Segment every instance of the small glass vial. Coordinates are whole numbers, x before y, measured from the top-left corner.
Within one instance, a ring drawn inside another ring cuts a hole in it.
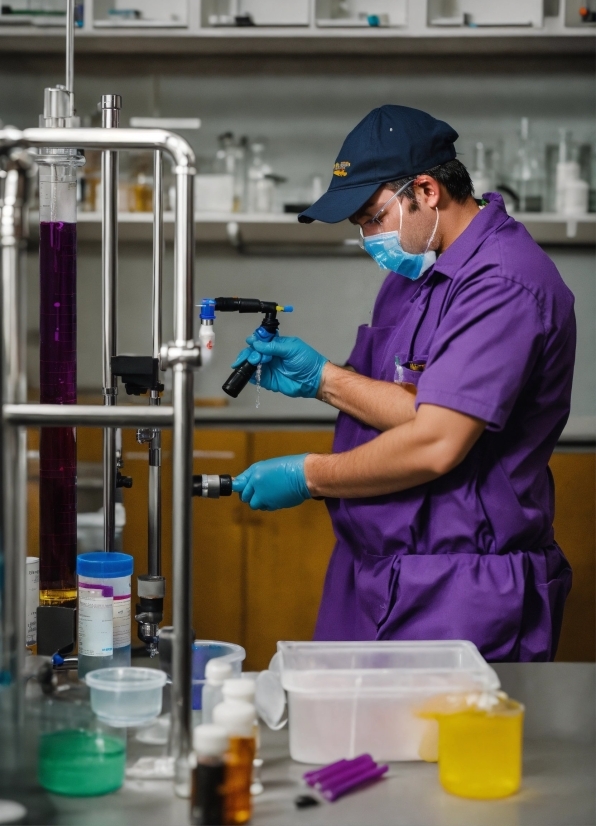
[[[195,727],[193,738],[194,754],[192,759],[191,814],[191,825],[196,826],[220,826],[224,821],[224,805],[225,755],[227,751],[229,740],[226,730],[220,726],[203,724]]]
[[[222,658],[215,658],[208,661],[205,668],[206,683],[203,687],[202,694],[202,718],[204,723],[212,723],[213,710],[217,705],[223,701],[223,688],[224,682],[231,678],[233,673],[231,664]]]
[[[233,826],[249,822],[252,814],[251,788],[253,764],[256,748],[254,733],[255,728],[256,710],[254,705],[241,701],[224,701],[215,708],[213,713],[214,723],[223,727],[229,736],[229,747],[226,755],[224,807],[224,826]]]

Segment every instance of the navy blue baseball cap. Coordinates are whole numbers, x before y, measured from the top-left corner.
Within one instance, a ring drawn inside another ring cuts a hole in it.
[[[370,112],[347,136],[334,165],[333,175],[327,192],[297,218],[301,223],[310,223],[316,220],[328,223],[341,222],[360,210],[380,186],[389,182],[418,175],[425,171],[454,159],[456,155],[454,144],[459,135],[451,126],[420,110],[398,105],[385,105]]]

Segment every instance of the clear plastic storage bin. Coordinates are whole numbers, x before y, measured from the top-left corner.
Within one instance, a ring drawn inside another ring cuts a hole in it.
[[[272,667],[280,673],[282,686],[288,694],[291,759],[305,763],[322,764],[368,752],[377,760],[399,761],[418,760],[421,741],[430,723],[415,716],[414,711],[423,701],[436,694],[458,691],[495,691],[500,685],[496,672],[488,665],[474,645],[467,641],[373,642],[289,642],[281,641]]]

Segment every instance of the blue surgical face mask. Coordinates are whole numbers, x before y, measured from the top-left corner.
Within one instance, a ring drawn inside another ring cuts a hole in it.
[[[398,201],[400,209],[400,231],[392,231],[363,237],[363,248],[376,262],[380,268],[393,271],[411,280],[417,280],[436,260],[436,253],[429,248],[435,236],[438,225],[439,217],[438,208],[436,208],[437,217],[434,228],[424,253],[412,254],[403,250],[400,239],[403,214],[401,203]]]

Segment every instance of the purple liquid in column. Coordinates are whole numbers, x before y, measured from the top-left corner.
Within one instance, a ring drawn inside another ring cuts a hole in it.
[[[40,403],[76,404],[76,224],[64,222],[40,222]],[[41,428],[40,443],[40,591],[53,593],[40,595],[42,602],[60,602],[60,592],[74,592],[76,588],[75,574],[77,542],[76,521],[76,478],[77,470],[76,437],[74,428],[57,427],[53,428]],[[73,594],[63,593],[62,599],[73,598]]]

